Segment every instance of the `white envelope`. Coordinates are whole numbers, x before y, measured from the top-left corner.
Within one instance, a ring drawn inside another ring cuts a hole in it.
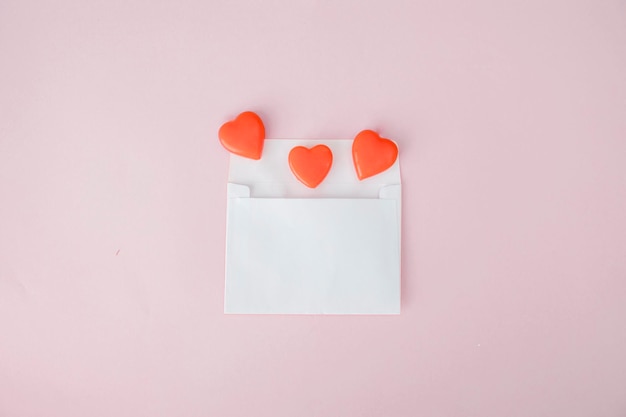
[[[400,265],[401,183],[399,161],[382,173],[361,181],[356,177],[351,154],[352,140],[265,140],[262,158],[258,161],[231,154],[228,185],[225,296],[224,312],[234,314],[400,314]],[[325,179],[316,189],[310,189],[298,181],[288,167],[288,154],[294,146],[310,147],[323,143],[333,151],[333,166]]]

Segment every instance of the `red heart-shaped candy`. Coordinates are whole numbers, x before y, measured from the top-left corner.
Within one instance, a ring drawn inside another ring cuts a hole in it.
[[[257,160],[261,158],[265,136],[265,129],[262,121],[258,115],[250,111],[246,111],[237,116],[234,120],[228,122],[222,125],[218,134],[221,144],[229,151],[240,156]]]
[[[290,152],[288,158],[290,167],[297,179],[310,188],[315,188],[322,182],[327,175],[331,167],[333,158],[331,149],[324,145],[317,145],[310,149],[302,146],[294,147]]]
[[[376,132],[369,130],[363,130],[355,137],[352,147],[352,155],[355,168],[358,178],[361,180],[374,176],[386,170],[392,166],[396,160],[398,155],[398,149],[396,144],[392,141],[388,139],[380,137]]]

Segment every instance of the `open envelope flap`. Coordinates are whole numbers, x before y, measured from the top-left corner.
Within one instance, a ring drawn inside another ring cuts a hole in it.
[[[230,156],[229,183],[246,186],[250,189],[249,197],[266,198],[286,197],[291,198],[297,197],[304,198],[387,198],[380,195],[381,188],[391,185],[401,186],[399,159],[395,162],[393,166],[379,174],[361,181],[357,178],[352,159],[352,140],[269,140],[265,141],[263,155],[260,160],[254,160],[234,155]],[[319,144],[323,144],[329,147],[333,154],[333,164],[326,178],[317,188],[311,189],[305,186],[297,180],[289,168],[288,159],[289,152],[296,146],[312,147]],[[243,197],[239,188],[229,188],[229,197]]]

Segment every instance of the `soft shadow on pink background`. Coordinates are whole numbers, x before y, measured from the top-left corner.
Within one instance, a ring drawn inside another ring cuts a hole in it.
[[[452,416],[625,416],[626,412],[626,3],[622,1],[557,2],[375,1],[64,1],[35,3],[3,0],[0,8],[0,416]],[[404,186],[402,315],[397,317],[223,316],[226,153],[215,137],[221,123],[246,108],[260,112],[271,138],[350,138],[361,129],[372,128],[400,144]]]

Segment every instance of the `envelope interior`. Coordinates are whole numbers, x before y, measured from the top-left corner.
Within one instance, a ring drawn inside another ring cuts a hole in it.
[[[357,178],[352,159],[352,140],[311,140],[267,139],[264,145],[263,157],[258,161],[234,155],[230,156],[229,183],[245,186],[249,188],[249,197],[264,198],[379,198],[381,188],[390,185],[400,185],[400,169],[398,160],[387,170],[373,177],[361,181]],[[312,147],[319,144],[323,144],[329,147],[333,154],[333,164],[326,178],[317,188],[311,189],[305,186],[297,180],[289,168],[288,157],[290,150],[296,146]]]

